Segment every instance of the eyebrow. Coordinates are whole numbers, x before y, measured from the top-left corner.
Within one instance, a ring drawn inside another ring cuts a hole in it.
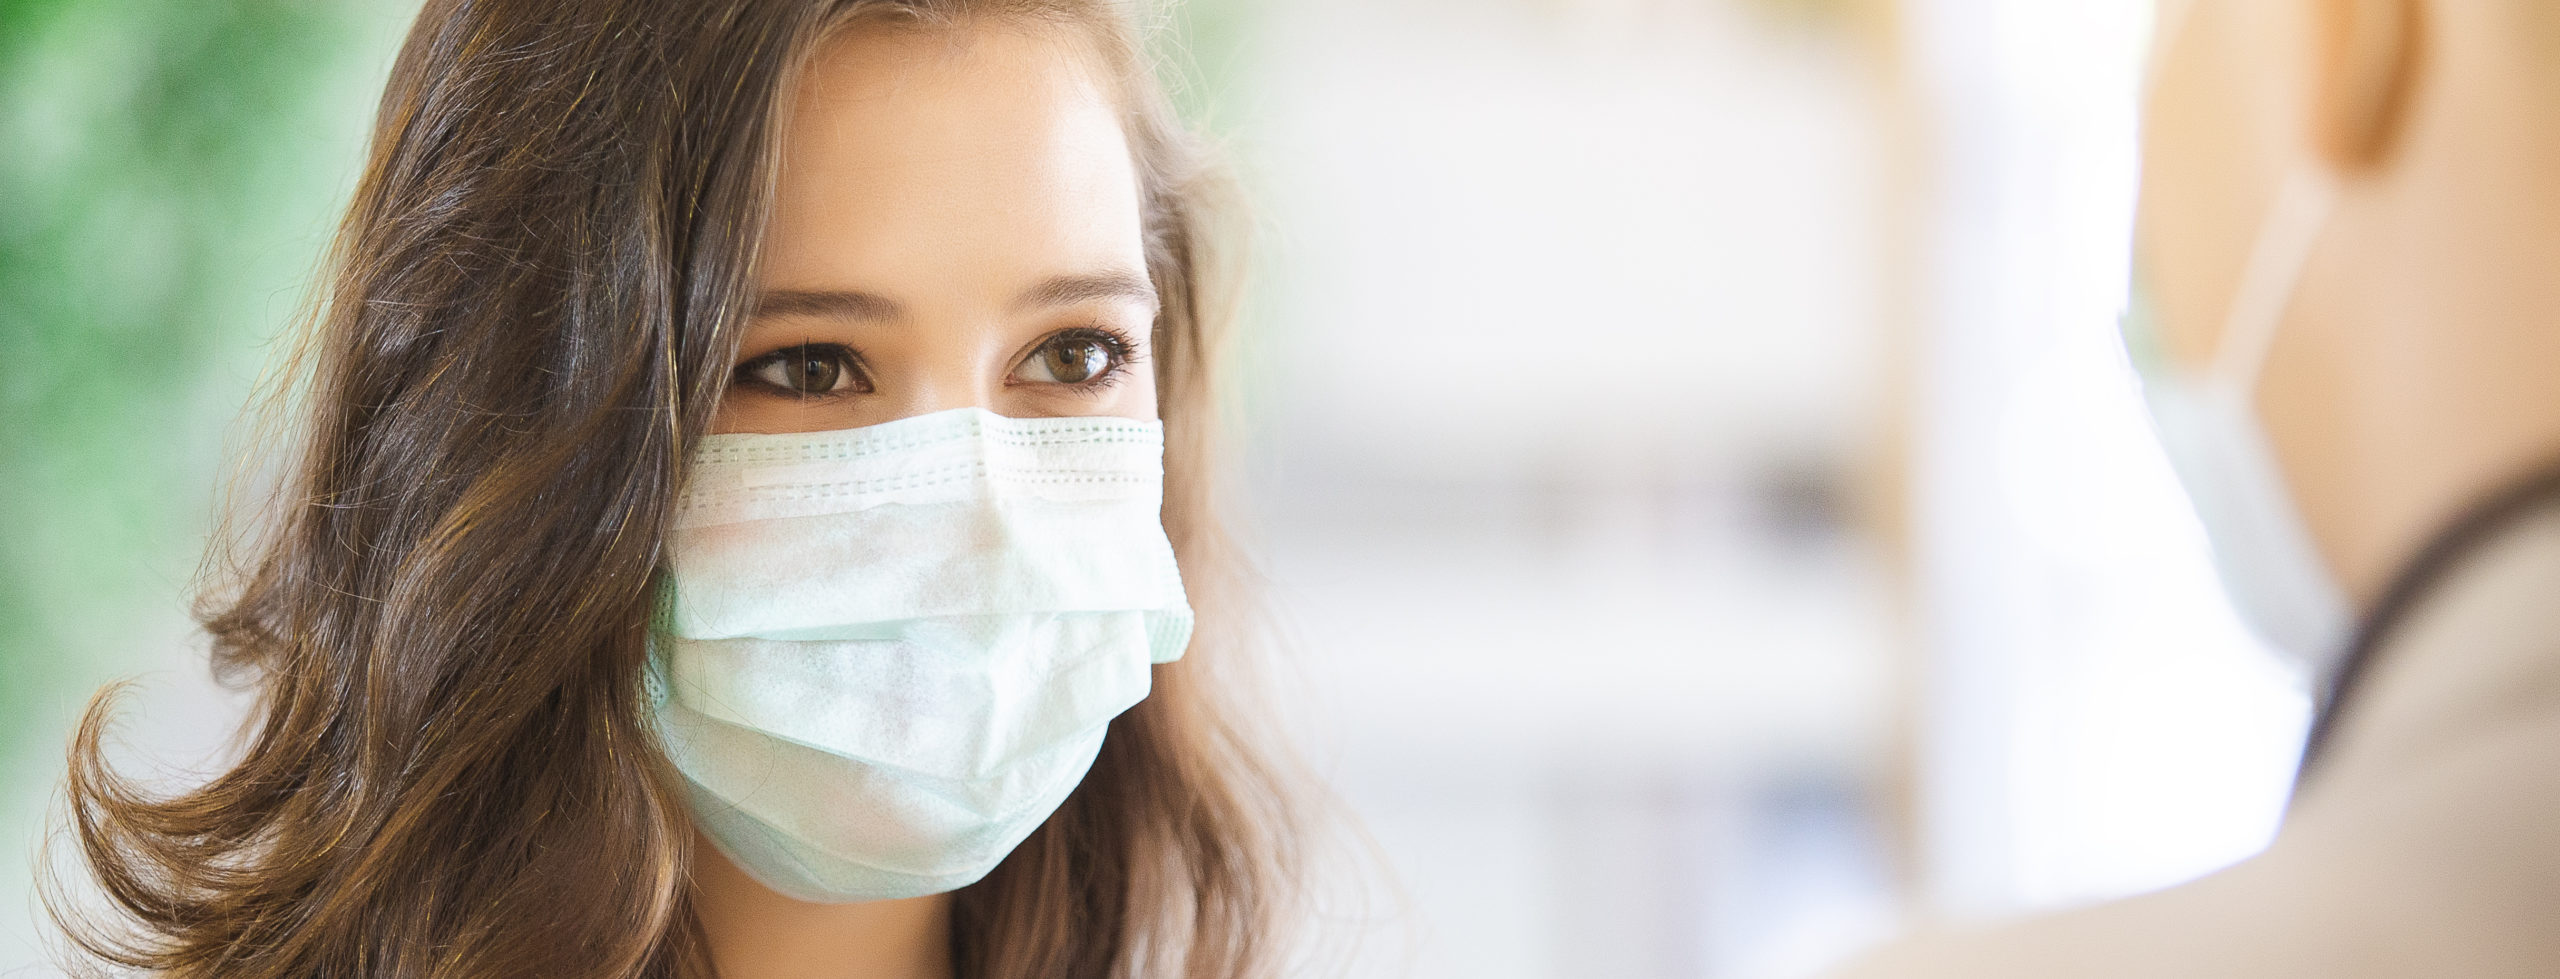
[[[1150,281],[1142,275],[1124,268],[1101,272],[1055,277],[1024,291],[1013,301],[1014,309],[1022,310],[1072,305],[1101,300],[1122,300],[1140,303],[1152,311],[1160,307],[1160,300]]]
[[[1147,278],[1126,269],[1052,277],[1022,292],[1012,302],[1013,309],[1025,311],[1104,300],[1124,300],[1142,304],[1152,311],[1160,307],[1160,298]],[[759,293],[754,310],[754,317],[805,317],[877,321],[893,320],[901,316],[904,308],[894,300],[872,293],[846,290],[775,290]]]
[[[875,294],[856,291],[821,290],[774,290],[761,293],[755,305],[753,317],[806,317],[861,320],[891,320],[901,315],[902,307],[894,301]]]

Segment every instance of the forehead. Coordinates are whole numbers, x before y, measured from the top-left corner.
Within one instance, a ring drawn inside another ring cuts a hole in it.
[[[766,240],[764,280],[774,286],[842,284],[848,275],[878,289],[932,272],[1033,275],[1136,262],[1141,254],[1137,180],[1118,106],[1090,48],[1070,30],[1035,23],[983,22],[945,28],[857,24],[815,51],[783,129],[773,223]]]

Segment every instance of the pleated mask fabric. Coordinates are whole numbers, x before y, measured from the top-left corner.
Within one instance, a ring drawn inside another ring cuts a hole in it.
[[[673,526],[648,676],[658,731],[688,790],[697,826],[733,861],[766,886],[799,900],[842,903],[951,891],[983,877],[1063,802],[1095,760],[1110,721],[1148,694],[1152,666],[1181,656],[1192,620],[1162,521],[1162,424],[1118,418],[1010,418],[970,407],[839,432],[707,435],[697,451]]]

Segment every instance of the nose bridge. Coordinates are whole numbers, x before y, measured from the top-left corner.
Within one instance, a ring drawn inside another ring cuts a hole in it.
[[[893,420],[967,407],[998,411],[997,399],[1010,366],[1004,362],[1007,352],[999,348],[999,324],[987,316],[940,317],[912,324],[917,332],[912,355],[884,368],[895,374],[876,379],[879,389],[892,397]]]

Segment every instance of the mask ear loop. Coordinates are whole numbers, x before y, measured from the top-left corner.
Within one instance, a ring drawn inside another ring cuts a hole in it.
[[[2295,166],[2280,186],[2247,263],[2227,315],[2209,376],[2213,388],[2243,397],[2253,391],[2274,340],[2291,305],[2313,250],[2325,231],[2339,194],[2337,180],[2323,168],[2307,161]]]

